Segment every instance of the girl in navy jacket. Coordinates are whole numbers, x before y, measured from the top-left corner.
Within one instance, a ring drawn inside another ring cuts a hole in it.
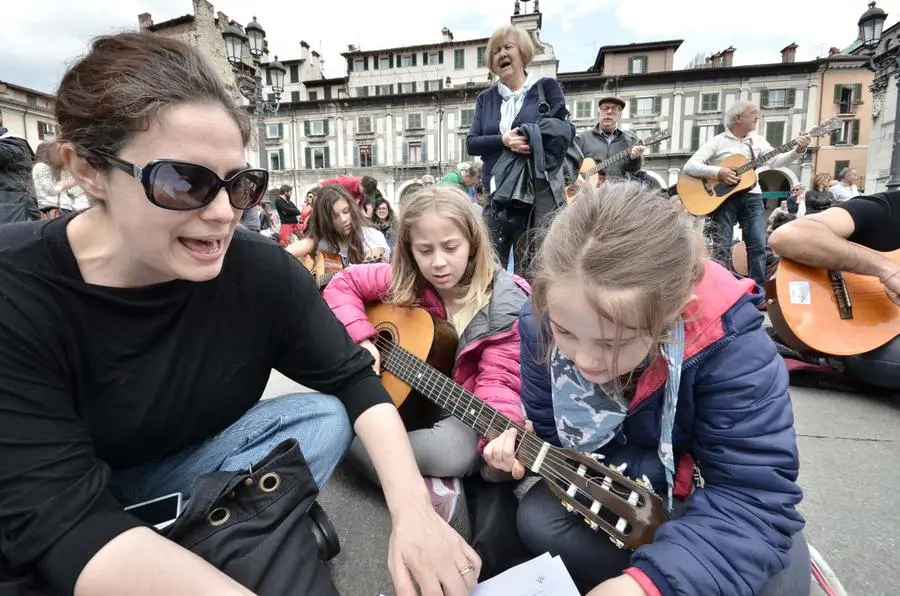
[[[520,315],[522,403],[537,435],[547,443],[589,453],[628,476],[646,483],[669,507],[669,520],[658,529],[652,542],[632,552],[617,549],[605,534],[591,530],[577,513],[568,513],[543,481],[534,486],[522,500],[518,515],[519,533],[530,550],[560,555],[581,590],[592,596],[808,596],[811,572],[808,549],[801,531],[805,522],[796,508],[803,495],[796,483],[799,463],[786,368],[764,330],[752,280],[739,280],[704,256],[702,236],[675,202],[661,201],[652,190],[635,183],[607,184],[595,192],[587,188],[553,223],[540,253],[531,301],[525,304]],[[483,454],[488,463],[521,479],[525,469],[514,458],[515,430],[489,443]]]

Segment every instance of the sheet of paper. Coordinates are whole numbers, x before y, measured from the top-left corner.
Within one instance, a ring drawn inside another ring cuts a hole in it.
[[[480,584],[471,592],[471,596],[581,596],[563,563],[559,557],[552,557],[548,552],[533,559],[508,570]]]

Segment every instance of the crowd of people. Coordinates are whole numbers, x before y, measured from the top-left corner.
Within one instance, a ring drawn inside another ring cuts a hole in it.
[[[214,512],[253,493],[278,489],[253,473],[284,440],[297,443],[303,456],[293,470],[309,478],[309,503],[344,457],[383,490],[392,524],[388,563],[398,596],[468,594],[479,581],[486,552],[472,547],[464,483],[473,476],[510,494],[526,475],[543,475],[518,501],[513,534],[531,554],[558,553],[581,591],[592,596],[727,594],[802,596],[810,592],[810,557],[800,511],[799,462],[787,370],[762,322],[766,219],[758,187],[736,196],[711,215],[717,240],[710,260],[698,221],[640,176],[645,148],[634,134],[618,128],[625,102],[614,96],[599,99],[597,127],[576,136],[558,82],[527,73],[535,48],[521,28],[503,27],[491,36],[485,56],[498,82],[479,94],[466,149],[481,162],[464,164],[438,181],[425,179],[395,212],[370,176],[327,179],[297,203],[288,184],[269,197],[268,172],[246,166],[251,123],[198,50],[174,39],[133,32],[101,37],[64,75],[57,94],[58,139],[38,150],[40,165],[16,170],[29,175],[0,181],[0,205],[27,205],[28,193],[38,193],[34,206],[0,232],[0,527],[0,587],[3,594],[249,594],[262,588],[181,533],[158,532],[124,507],[176,492],[197,507],[192,490],[200,479],[225,471],[244,470],[249,477],[201,513],[198,526],[247,524],[243,540],[264,540],[249,532],[253,518],[214,517]],[[455,383],[510,423],[499,436],[479,431],[451,410],[419,428],[407,427],[379,378],[384,363],[365,307],[374,302],[424,309],[453,328],[459,338],[450,376]],[[865,251],[896,249],[894,196],[844,198],[855,191],[855,172],[844,172],[836,185],[820,177],[811,191],[796,187],[783,209],[789,217],[805,208],[804,219],[771,227],[774,252],[823,266],[879,276],[888,288],[900,293],[898,267]],[[560,503],[543,456],[527,470],[519,460],[521,439],[515,427],[529,429],[546,451],[551,445],[589,454],[659,495],[668,518],[648,545],[622,550]],[[684,173],[734,182],[735,171],[716,165],[737,152],[749,158],[768,147],[755,131],[759,108],[740,101],[726,111],[726,131],[699,148]],[[321,558],[284,549],[271,552],[272,559],[290,560],[291,582],[313,595],[337,593]],[[748,245],[749,278],[729,272],[731,229],[739,221]],[[338,256],[342,269],[320,291],[303,262],[325,253]],[[577,173],[585,157],[600,161],[625,149],[626,158],[605,170],[606,182],[596,188]],[[273,368],[313,391],[261,401]],[[6,144],[0,128],[1,158],[34,161],[20,142]],[[787,163],[804,155],[810,136],[800,134],[796,150],[777,159]],[[269,514],[267,532],[277,533],[285,520]],[[313,542],[316,521],[302,527]],[[567,205],[566,186],[580,189]],[[492,558],[491,574],[505,566]]]

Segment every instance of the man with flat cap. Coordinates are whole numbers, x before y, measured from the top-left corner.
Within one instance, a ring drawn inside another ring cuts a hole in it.
[[[619,129],[619,123],[626,103],[618,97],[602,97],[598,103],[598,122],[596,126],[577,135],[567,155],[567,170],[577,173],[584,158],[590,158],[599,163],[611,156],[624,150],[629,150],[628,158],[609,164],[604,173],[607,179],[629,179],[641,170],[645,147],[639,144],[639,140],[633,133]]]

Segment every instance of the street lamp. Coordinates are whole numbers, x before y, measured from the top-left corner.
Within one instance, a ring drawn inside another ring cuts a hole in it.
[[[235,82],[240,93],[249,101],[257,123],[258,134],[259,167],[268,168],[265,145],[265,113],[273,114],[278,112],[280,105],[280,98],[283,92],[286,69],[276,56],[266,69],[274,97],[274,101],[266,101],[263,97],[262,69],[260,65],[262,57],[266,52],[265,31],[254,16],[252,21],[242,30],[233,20],[222,32],[227,58],[232,65],[235,73]],[[254,73],[252,78],[243,72],[243,58],[245,50],[249,53],[253,63]]]
[[[877,54],[877,48],[881,40],[883,28],[887,15],[882,9],[876,7],[875,1],[869,3],[869,8],[858,21],[860,41],[871,53],[866,67],[876,75],[870,87],[874,97],[878,93],[886,93],[890,78],[895,75],[897,89],[897,96],[894,121],[895,133],[893,139],[889,180],[886,185],[888,191],[894,191],[900,188],[900,137],[896,133],[896,124],[900,119],[900,76],[896,76],[900,72],[900,46],[890,47]]]

